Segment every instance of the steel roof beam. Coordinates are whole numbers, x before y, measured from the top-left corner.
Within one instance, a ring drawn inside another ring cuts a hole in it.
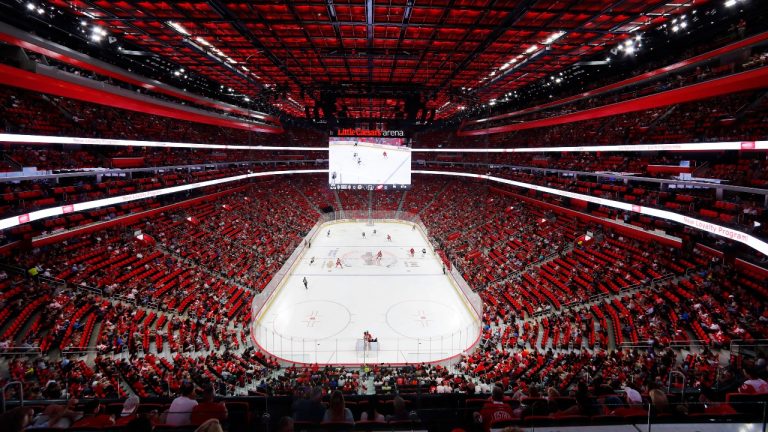
[[[438,91],[451,83],[458,73],[464,69],[491,45],[495,42],[524,15],[537,0],[524,0],[517,4],[513,11],[502,21],[486,39],[482,42],[460,63],[452,71],[447,78],[437,86]]]
[[[240,19],[229,11],[229,9],[218,0],[207,0],[208,3],[214,11],[218,13],[222,18],[230,24],[257,49],[276,66],[281,70],[283,74],[299,86],[300,89],[305,90],[303,83],[289,70],[285,63],[271,52],[266,46],[262,44],[244,24]]]
[[[335,8],[334,0],[326,0],[326,8],[330,22],[334,30],[337,42],[341,50],[345,50],[343,39],[340,29],[340,24]],[[345,59],[344,63],[347,73],[349,79],[351,80],[353,76],[348,62]]]

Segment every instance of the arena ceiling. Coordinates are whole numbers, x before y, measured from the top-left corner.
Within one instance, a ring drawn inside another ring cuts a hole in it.
[[[488,101],[565,69],[586,58],[603,54],[622,42],[685,13],[707,0],[390,0],[208,1],[106,0],[53,0],[48,3],[82,19],[84,26],[101,26],[109,35],[156,54],[192,72],[217,81],[224,90],[257,97],[266,90],[280,96],[271,102],[286,113],[304,117],[307,108],[335,106],[351,118],[396,118],[416,109],[435,110],[437,119],[448,117],[465,107],[469,101]]]

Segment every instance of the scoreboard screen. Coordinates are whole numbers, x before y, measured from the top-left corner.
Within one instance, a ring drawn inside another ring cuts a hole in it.
[[[411,181],[411,150],[408,138],[396,137],[329,137],[329,185],[331,189],[392,190],[410,189]]]

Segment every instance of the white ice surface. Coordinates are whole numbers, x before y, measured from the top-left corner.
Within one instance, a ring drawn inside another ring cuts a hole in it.
[[[285,360],[306,363],[335,364],[384,363],[410,363],[442,360],[459,354],[474,343],[479,334],[479,325],[463,297],[443,272],[441,263],[419,231],[408,224],[391,222],[369,226],[364,223],[345,222],[329,224],[321,229],[309,248],[284,281],[260,316],[259,325],[254,334],[259,345],[274,355]],[[378,350],[360,350],[359,341],[366,330],[378,339]],[[383,256],[380,265],[373,259],[379,250]],[[336,268],[336,260],[340,256],[344,268]],[[409,256],[411,247],[415,250],[414,257]],[[306,276],[308,288],[302,284]],[[385,240],[388,233],[393,241]]]

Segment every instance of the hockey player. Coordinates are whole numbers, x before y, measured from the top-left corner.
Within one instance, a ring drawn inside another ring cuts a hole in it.
[[[310,266],[314,263],[315,259],[314,255],[313,258],[312,256],[309,264]]]
[[[381,249],[377,254],[375,259],[377,264],[380,264],[383,256]]]
[[[365,239],[366,237],[365,232],[362,232],[362,238]]]
[[[340,258],[337,258],[336,263],[336,268],[343,268],[342,262],[341,262]]]
[[[383,156],[385,159],[388,158],[387,152],[385,150],[383,153]]]
[[[415,251],[413,247],[410,250],[410,254],[413,259],[414,255]]]
[[[306,277],[303,278],[303,283],[305,287],[305,290],[308,290],[308,282]]]
[[[327,237],[329,237],[331,232],[330,229],[327,231]]]
[[[392,240],[391,236],[388,234],[387,235],[387,241],[391,242]]]

